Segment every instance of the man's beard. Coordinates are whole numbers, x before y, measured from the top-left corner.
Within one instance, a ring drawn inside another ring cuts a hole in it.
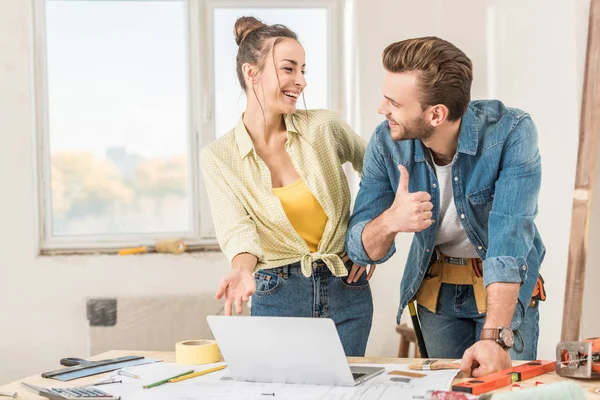
[[[431,138],[434,133],[434,127],[425,123],[424,119],[421,117],[419,117],[409,126],[399,124],[398,127],[402,131],[397,134],[392,136],[394,140],[401,140],[418,139],[422,141],[426,141]]]

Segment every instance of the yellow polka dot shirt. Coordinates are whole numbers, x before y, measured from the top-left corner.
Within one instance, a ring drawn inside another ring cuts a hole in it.
[[[324,210],[328,218],[323,235],[315,252],[311,252],[305,240],[295,231],[287,217],[278,198],[272,192],[270,170],[255,152],[251,139],[241,119],[235,128],[222,137],[204,147],[201,153],[201,167],[214,221],[217,239],[222,250],[230,261],[239,253],[250,253],[258,258],[257,270],[273,268],[301,261],[302,273],[307,277],[311,275],[313,261],[322,259],[335,276],[347,276],[347,271],[340,257],[344,254],[344,241],[350,214],[351,195],[342,165],[349,161],[357,172],[361,172],[366,142],[333,112],[326,110],[300,110],[284,117],[288,139],[285,147],[296,170]]]

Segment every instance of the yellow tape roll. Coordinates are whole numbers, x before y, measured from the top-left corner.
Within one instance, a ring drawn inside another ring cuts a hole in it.
[[[216,342],[211,340],[190,340],[176,343],[176,364],[208,364],[218,362],[220,358],[218,346]]]

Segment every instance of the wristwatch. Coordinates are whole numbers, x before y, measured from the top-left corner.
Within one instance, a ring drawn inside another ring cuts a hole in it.
[[[500,345],[503,349],[507,350],[513,347],[514,343],[514,338],[512,330],[510,328],[502,327],[496,328],[484,328],[481,333],[480,340],[493,340]]]

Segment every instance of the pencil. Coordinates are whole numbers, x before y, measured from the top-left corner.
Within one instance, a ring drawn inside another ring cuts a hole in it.
[[[213,372],[227,368],[226,367],[226,365],[222,365],[216,367],[197,372],[191,374],[176,378],[171,379],[168,381],[172,383],[204,375]]]
[[[173,377],[162,380],[148,385],[143,386],[144,389],[148,389],[151,388],[164,384],[168,383],[170,379],[174,379],[180,377],[193,373],[194,373],[194,370],[193,370],[180,374]]]

